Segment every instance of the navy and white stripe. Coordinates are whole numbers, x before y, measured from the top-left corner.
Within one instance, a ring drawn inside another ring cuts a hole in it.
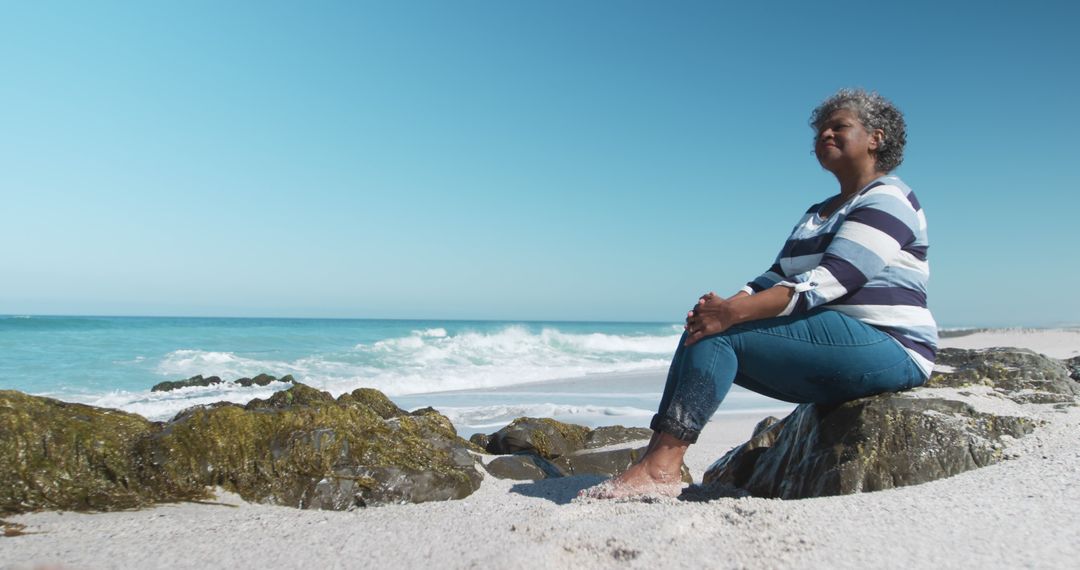
[[[797,292],[782,315],[799,314],[818,307],[839,311],[882,330],[897,339],[929,378],[937,348],[937,326],[926,304],[926,286],[929,276],[927,226],[924,213],[912,190],[896,176],[884,176],[874,181],[826,219],[818,214],[827,201],[813,205],[795,227],[772,267],[748,284],[744,290],[751,294],[778,285],[792,287]]]

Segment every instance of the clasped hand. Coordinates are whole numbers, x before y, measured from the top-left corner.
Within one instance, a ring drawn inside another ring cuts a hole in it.
[[[685,345],[690,346],[706,336],[721,333],[733,324],[730,315],[730,302],[712,292],[702,295],[693,308],[687,313],[685,329],[686,333]]]

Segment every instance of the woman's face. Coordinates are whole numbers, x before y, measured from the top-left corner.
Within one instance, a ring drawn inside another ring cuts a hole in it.
[[[837,173],[855,167],[860,168],[868,164],[872,167],[875,160],[873,153],[878,148],[881,138],[880,130],[871,133],[863,126],[855,112],[847,109],[841,109],[832,113],[822,124],[815,141],[815,155],[824,169]]]

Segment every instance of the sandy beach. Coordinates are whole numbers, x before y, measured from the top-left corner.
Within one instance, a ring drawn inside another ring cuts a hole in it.
[[[4,568],[198,568],[213,567],[330,568],[617,568],[758,568],[1063,567],[1080,559],[1080,488],[1075,484],[1080,476],[1080,409],[1025,405],[1023,412],[1046,422],[1032,434],[1011,443],[1004,462],[927,484],[873,493],[794,501],[733,497],[698,503],[673,499],[614,502],[575,499],[578,491],[600,480],[581,476],[527,483],[486,477],[480,490],[464,500],[363,509],[350,512],[309,511],[245,503],[229,493],[219,493],[218,503],[165,505],[138,511],[91,514],[46,512],[7,517],[6,521],[25,525],[25,535],[0,539],[0,565]],[[1078,355],[1080,331],[987,331],[943,340],[944,347],[1020,346],[1062,359]],[[718,414],[686,457],[695,481],[714,460],[749,436],[759,414]],[[992,397],[976,390],[964,395],[975,404],[993,406]]]

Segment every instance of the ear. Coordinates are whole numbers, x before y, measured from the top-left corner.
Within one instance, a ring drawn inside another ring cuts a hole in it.
[[[883,129],[874,129],[870,134],[869,149],[872,151],[876,151],[883,147],[885,142],[885,135]]]

